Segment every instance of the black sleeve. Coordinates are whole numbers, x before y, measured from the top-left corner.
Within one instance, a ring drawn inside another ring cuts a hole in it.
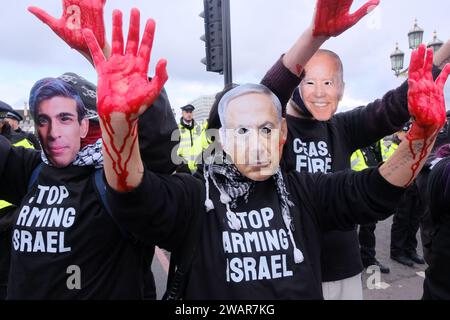
[[[178,129],[167,94],[164,89],[158,98],[153,104],[139,119],[139,139],[141,156],[144,163],[148,169],[154,172],[169,174],[173,173],[176,167],[171,158],[172,152],[176,153],[176,148],[179,141],[172,141],[172,133]]]
[[[128,193],[120,193],[113,190],[107,185],[107,199],[115,219],[125,230],[141,241],[147,244],[154,244],[171,251],[182,245],[192,222],[203,212],[204,194],[202,181],[190,175],[182,174],[168,175],[156,174],[146,171],[142,182],[138,188]]]
[[[349,170],[331,174],[313,174],[293,172],[289,174],[294,177],[294,186],[298,199],[314,213],[320,227],[324,230],[350,230],[357,224],[366,224],[385,219],[393,214],[394,210],[404,191],[404,188],[395,187],[386,181],[380,174],[378,168],[372,168],[357,172]]]
[[[269,70],[264,77],[260,83],[267,87],[277,96],[280,101],[284,111],[285,116],[286,106],[290,99],[295,89],[300,83],[301,79],[294,74],[287,68],[283,65],[282,56]]]
[[[408,107],[408,83],[405,81],[401,86],[386,93],[382,99],[378,99],[364,107],[360,107],[350,111],[342,113],[336,115],[336,119],[345,134],[348,144],[352,151],[356,150],[369,145],[374,142],[386,136],[394,133],[401,129],[410,118]]]
[[[11,146],[9,141],[4,137],[0,135],[0,199],[5,200],[15,205],[19,205],[23,198],[27,193],[28,183],[33,171],[41,162],[40,155],[37,151],[30,149],[26,149],[22,147],[15,147]]]
[[[181,163],[183,164],[178,165],[176,169],[176,172],[179,173],[191,174],[191,172],[188,165],[185,163]]]
[[[401,86],[388,92],[380,99],[378,99],[366,106],[357,108],[351,111],[341,113],[336,115],[336,119],[339,123],[340,128],[344,129],[348,144],[353,152],[379,140],[402,129],[405,123],[409,121],[410,117],[408,109],[408,83],[406,80]],[[433,69],[433,76],[436,80],[442,70],[434,66]]]

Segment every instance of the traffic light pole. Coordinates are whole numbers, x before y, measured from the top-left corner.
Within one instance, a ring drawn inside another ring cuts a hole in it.
[[[222,0],[222,25],[223,43],[224,47],[223,48],[224,70],[224,82],[225,86],[232,84],[233,80],[232,79],[232,60],[231,39],[230,6],[230,0]]]

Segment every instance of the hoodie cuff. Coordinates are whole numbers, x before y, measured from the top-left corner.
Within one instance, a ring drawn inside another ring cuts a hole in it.
[[[143,178],[139,186],[132,190],[127,192],[121,192],[117,191],[110,187],[106,180],[105,176],[103,174],[104,184],[105,182],[107,200],[110,205],[110,207],[115,209],[112,211],[129,210],[133,210],[134,207],[139,207],[147,203],[149,198],[148,194],[149,186],[148,186],[150,179],[147,178],[147,171],[144,167],[144,173]]]

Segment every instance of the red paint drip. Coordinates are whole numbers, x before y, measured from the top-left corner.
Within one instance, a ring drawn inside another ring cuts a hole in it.
[[[112,162],[112,169],[117,178],[117,183],[119,191],[128,191],[133,188],[127,182],[129,175],[128,167],[137,143],[138,135],[137,129],[138,118],[157,98],[168,78],[166,68],[167,61],[161,59],[156,66],[156,74],[150,81],[147,76],[155,27],[154,21],[150,19],[147,23],[141,45],[139,47],[139,10],[133,9],[131,13],[130,24],[126,53],[122,53],[123,43],[121,11],[115,11],[113,21],[113,42],[111,55],[107,60],[100,49],[95,34],[87,29],[83,31],[86,43],[90,50],[98,75],[98,113],[105,131],[103,135],[109,136],[109,145],[103,138],[105,152]],[[125,126],[120,128],[120,133],[124,132],[122,146],[115,138],[116,133],[112,121],[112,113],[122,114],[125,118],[125,124],[119,117],[114,125]],[[106,0],[97,0],[97,4],[103,8]],[[129,155],[124,154],[126,146],[130,146]]]
[[[297,76],[298,76],[300,77],[303,71],[303,66],[302,66],[299,64],[296,65]]]
[[[428,149],[431,145],[431,143],[426,143],[427,139],[425,136],[423,146],[418,159],[411,167],[412,172],[412,176],[408,182],[404,187],[408,187],[413,181],[416,175],[416,174],[421,162],[427,157],[427,151]],[[413,160],[415,160],[417,155],[414,152],[413,148],[413,144],[414,138],[407,135],[406,138],[409,142],[409,145],[410,151],[413,157]],[[428,141],[434,141],[438,133],[437,133]]]
[[[114,139],[114,130],[111,124],[111,118],[109,114],[102,116],[103,121],[107,135],[109,136],[112,150],[109,149],[108,144],[105,143],[103,144],[106,152],[112,161],[113,165],[113,169],[118,179],[118,186],[121,191],[128,191],[133,188],[127,184],[127,179],[129,175],[128,164],[131,158],[132,152],[135,145],[138,137],[137,132],[137,120],[130,120],[130,115],[126,114],[126,119],[128,126],[128,130],[123,142],[122,146],[117,146],[117,142]],[[132,141],[132,145],[131,143],[130,153],[125,160],[122,158],[122,154],[130,138]]]

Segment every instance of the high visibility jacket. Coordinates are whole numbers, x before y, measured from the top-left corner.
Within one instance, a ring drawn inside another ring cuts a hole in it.
[[[359,149],[352,154],[351,159],[351,166],[354,171],[361,171],[365,169],[369,168],[366,157],[361,149]],[[390,158],[395,151],[398,147],[398,145],[390,141],[382,139],[376,144],[376,148],[380,148],[379,151],[381,151],[382,161],[385,161]]]
[[[177,152],[178,156],[182,157],[186,161],[191,172],[195,172],[197,165],[199,157],[202,153],[208,146],[209,142],[206,135],[206,130],[208,126],[207,120],[201,125],[195,122],[193,128],[191,129],[186,128],[183,124],[179,123],[180,137],[180,141],[179,146]]]
[[[20,147],[22,147],[30,149],[34,149],[33,145],[32,145],[28,139],[23,139],[13,144],[13,146]],[[12,204],[2,200],[0,200],[0,210],[12,206]]]

